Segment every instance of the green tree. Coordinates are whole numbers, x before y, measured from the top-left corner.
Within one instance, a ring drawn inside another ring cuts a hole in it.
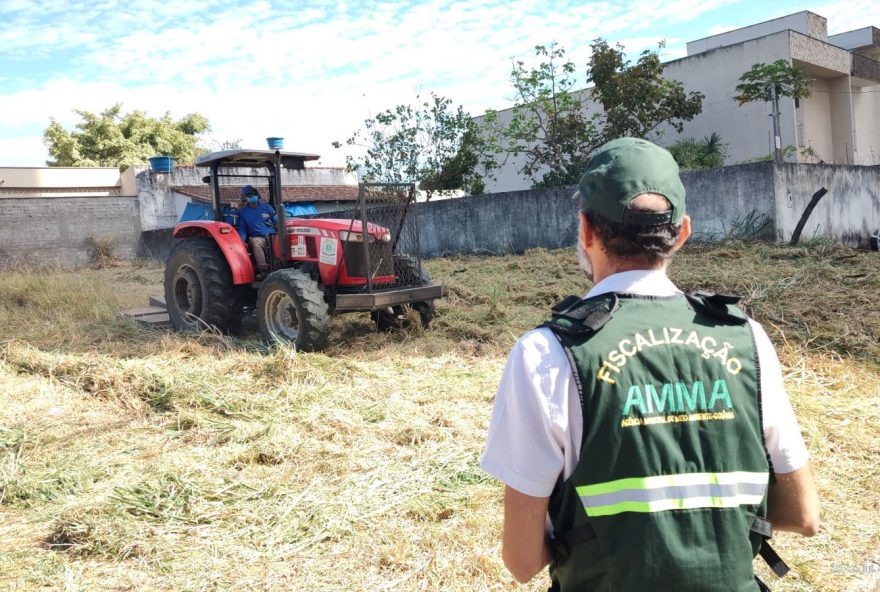
[[[533,179],[533,186],[550,186],[576,183],[591,153],[606,141],[619,137],[628,136],[656,139],[659,127],[665,124],[680,132],[684,124],[701,112],[703,95],[697,92],[686,93],[681,83],[663,78],[663,66],[656,51],[643,51],[635,64],[627,60],[621,45],[611,46],[600,38],[593,42],[585,82],[593,84],[591,89],[575,91],[579,84],[576,65],[566,57],[565,50],[555,44],[535,46],[536,55],[541,61],[537,67],[527,68],[522,60],[515,63],[510,78],[516,93],[515,104],[507,121],[497,111],[486,112],[482,131],[488,147],[497,156],[505,159],[512,156],[523,159],[519,173]]]
[[[734,97],[740,105],[755,101],[772,101],[774,89],[777,96],[785,96],[797,99],[809,97],[811,93],[812,83],[812,76],[801,68],[781,59],[770,64],[756,63],[740,77],[740,83],[735,87],[738,94]]]
[[[426,191],[428,200],[435,194],[462,188],[476,194],[483,190],[482,180],[475,171],[482,161],[480,145],[482,140],[471,117],[461,106],[453,107],[453,100],[430,93],[429,99],[421,100],[418,96],[415,104],[400,104],[364,121],[364,128],[357,131],[345,141],[346,145],[362,149],[361,156],[347,155],[346,159],[349,169],[359,170],[365,180],[373,182],[416,182],[421,190]],[[333,142],[333,147],[342,148],[342,142]]]
[[[122,115],[122,105],[117,103],[99,114],[78,110],[74,111],[82,119],[70,133],[53,118],[42,136],[52,159],[46,162],[48,166],[91,167],[117,167],[124,168],[132,164],[146,163],[148,157],[156,155],[166,155],[174,157],[178,163],[191,163],[197,154],[197,135],[211,129],[208,120],[200,114],[189,114],[176,121],[167,113],[161,118],[151,118],[140,110]]]
[[[669,150],[681,168],[689,170],[706,170],[723,166],[727,155],[727,144],[723,142],[721,136],[714,132],[700,141],[690,138],[683,139],[670,146]]]
[[[773,135],[775,139],[774,158],[775,162],[781,162],[785,158],[781,149],[779,115],[780,117],[779,100],[780,96],[788,96],[796,100],[810,96],[812,84],[812,77],[804,70],[781,59],[770,64],[756,63],[740,77],[740,84],[736,86],[736,90],[739,94],[734,97],[740,105],[756,101],[772,102],[772,109]]]
[[[684,122],[691,120],[701,113],[703,94],[695,91],[687,93],[681,82],[663,78],[664,67],[656,51],[643,50],[635,64],[626,59],[623,46],[618,44],[614,48],[600,38],[591,45],[593,52],[589,61],[587,81],[595,86],[591,91],[591,98],[603,106],[603,141],[629,136],[649,139],[656,132],[658,127],[665,124],[682,133]]]
[[[569,183],[583,171],[587,155],[602,143],[600,131],[596,127],[596,116],[587,114],[584,94],[573,91],[577,81],[575,64],[566,58],[566,51],[554,43],[549,46],[535,46],[536,55],[543,60],[537,67],[527,68],[523,61],[514,62],[510,77],[516,93],[516,102],[506,122],[497,111],[487,111],[484,117],[483,133],[489,148],[497,155],[524,157],[519,173],[534,179],[540,174],[541,178],[534,186],[549,186]]]

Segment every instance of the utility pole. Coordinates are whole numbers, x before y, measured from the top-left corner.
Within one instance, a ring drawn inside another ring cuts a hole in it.
[[[774,162],[778,164],[782,162],[781,142],[779,130],[779,120],[778,97],[775,85],[771,85],[770,88],[771,94],[772,116],[774,143]]]

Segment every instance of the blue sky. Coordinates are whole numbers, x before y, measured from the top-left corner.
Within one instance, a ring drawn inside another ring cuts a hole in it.
[[[688,41],[802,10],[811,10],[827,18],[830,34],[871,25],[880,26],[880,3],[855,0],[816,2],[723,0],[540,1],[536,0],[400,1],[260,1],[208,0],[196,3],[159,0],[36,1],[0,0],[0,166],[42,166],[48,157],[41,134],[53,117],[70,129],[78,119],[73,109],[100,111],[119,101],[127,112],[138,108],[153,116],[199,112],[208,117],[213,129],[205,143],[241,138],[244,147],[263,147],[266,136],[284,136],[288,149],[320,153],[325,166],[344,162],[344,151],[331,148],[331,142],[347,138],[368,116],[432,91],[451,98],[476,116],[488,108],[508,107],[513,94],[508,79],[512,59],[532,59],[534,45],[557,41],[577,64],[587,63],[589,42],[598,36],[624,45],[630,57],[664,39],[663,60],[684,56]]]

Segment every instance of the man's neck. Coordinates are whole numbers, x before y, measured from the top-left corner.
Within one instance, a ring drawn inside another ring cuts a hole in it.
[[[667,266],[665,261],[658,265],[652,266],[646,266],[637,262],[625,261],[607,259],[594,266],[593,281],[597,284],[609,276],[619,273],[629,271],[665,271]]]

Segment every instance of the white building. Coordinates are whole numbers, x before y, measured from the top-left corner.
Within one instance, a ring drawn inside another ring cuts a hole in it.
[[[880,29],[872,26],[831,36],[827,35],[827,19],[808,11],[798,13],[687,43],[687,57],[665,63],[664,77],[682,82],[686,91],[699,91],[705,95],[702,113],[685,125],[681,136],[667,127],[654,141],[667,146],[682,138],[702,138],[716,131],[728,146],[727,164],[735,164],[766,156],[772,152],[772,125],[770,104],[757,102],[739,106],[734,99],[740,76],[756,63],[770,63],[780,59],[804,69],[813,77],[812,96],[797,103],[786,96],[780,99],[780,134],[782,147],[789,147],[786,161],[796,162],[867,165],[880,164]],[[487,182],[487,192],[508,191],[529,188],[533,182],[518,173],[523,161],[511,157],[496,174],[496,180]],[[510,117],[510,109],[498,113],[503,122]],[[599,110],[597,105],[589,105],[588,111]]]

